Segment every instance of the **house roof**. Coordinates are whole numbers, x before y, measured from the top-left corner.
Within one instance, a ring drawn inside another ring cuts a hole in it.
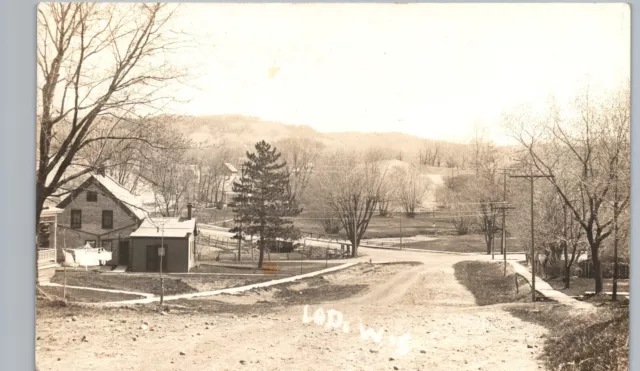
[[[117,182],[110,177],[105,175],[92,174],[93,178],[95,179],[118,199],[123,202],[125,207],[133,213],[140,219],[144,219],[147,215],[140,198],[134,195]]]
[[[230,163],[224,163],[224,164],[229,171],[229,172],[233,173],[237,173],[238,172],[236,168]]]
[[[146,219],[147,212],[144,208],[142,201],[139,197],[134,195],[116,181],[109,176],[92,173],[88,179],[73,192],[67,196],[64,200],[61,201],[58,207],[63,208],[74,198],[76,197],[79,192],[86,184],[92,180],[94,180],[105,189],[114,197],[121,202],[122,206],[136,216],[140,220]]]
[[[196,220],[193,218],[189,220],[183,218],[173,217],[171,218],[149,218],[145,219],[138,229],[131,233],[129,237],[155,237],[159,238],[163,236],[166,237],[181,238],[185,237],[190,233],[194,233],[196,226]]]

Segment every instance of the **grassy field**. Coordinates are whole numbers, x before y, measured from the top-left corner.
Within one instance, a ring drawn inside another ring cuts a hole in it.
[[[629,334],[629,308],[623,304],[611,305],[606,307],[596,308],[592,313],[580,312],[570,307],[551,302],[527,303],[529,287],[525,282],[519,282],[519,293],[515,288],[515,279],[512,272],[506,279],[502,275],[502,270],[498,264],[490,262],[461,262],[454,266],[457,279],[471,291],[480,305],[487,305],[501,303],[515,303],[504,307],[506,311],[523,320],[541,325],[549,329],[549,336],[545,337],[544,360],[549,370],[595,371],[617,371],[628,370]]]
[[[410,218],[403,216],[397,214],[391,217],[384,217],[376,216],[372,217],[364,237],[365,239],[372,238],[399,237],[408,237],[418,235],[452,235],[456,234],[455,230],[449,220],[445,218],[434,217],[432,213],[421,213],[414,218]],[[304,232],[318,234],[326,234],[319,220],[314,218],[313,214],[303,214],[294,219],[294,225],[299,228]],[[338,236],[346,236],[344,230],[341,230]],[[433,225],[435,221],[435,228]]]
[[[429,241],[422,241],[405,244],[403,247],[407,248],[442,251],[472,253],[486,253],[486,244],[483,235],[473,234],[474,235],[450,236],[440,236],[437,240]],[[499,252],[499,248],[495,251]]]
[[[401,213],[396,213],[392,216],[386,217],[376,216],[372,217],[366,232],[364,238],[406,237],[418,235],[456,235],[456,232],[449,219],[437,216],[433,213],[427,212],[417,214],[415,218],[410,218]],[[232,222],[228,221],[234,217],[232,210],[227,208],[220,210],[213,208],[199,210],[196,216],[199,223],[210,224],[214,224],[223,227],[232,227]],[[303,212],[302,214],[294,218],[294,225],[303,232],[323,235],[326,234],[317,214],[310,212]],[[336,236],[347,236],[342,229]]]
[[[205,209],[200,209],[195,216],[199,223],[210,224],[215,224],[221,226],[223,226],[225,220],[233,219],[234,213],[230,208],[226,208],[219,210],[215,208],[207,208]]]

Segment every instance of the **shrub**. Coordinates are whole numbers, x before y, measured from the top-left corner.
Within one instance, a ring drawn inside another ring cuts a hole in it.
[[[328,218],[320,220],[323,227],[325,232],[329,234],[337,234],[341,231],[342,227],[340,219],[336,218]]]

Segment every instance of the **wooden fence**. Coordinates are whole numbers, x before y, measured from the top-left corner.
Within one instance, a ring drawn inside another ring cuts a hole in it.
[[[587,278],[594,278],[593,261],[589,260],[579,262],[578,267],[580,268],[580,272],[579,276]],[[630,273],[630,265],[625,263],[618,263],[618,279],[629,279]],[[608,263],[601,263],[601,267],[602,273],[603,278],[613,278],[614,266],[614,262]]]
[[[594,278],[593,263],[590,259],[572,264],[571,275],[583,278]],[[536,264],[536,273],[542,277],[560,277],[564,275],[564,269],[563,262],[560,262],[560,264],[551,266],[542,266],[542,264]],[[629,279],[630,275],[630,264],[620,263],[618,265],[618,279]],[[602,274],[603,278],[613,278],[614,263],[602,263]]]
[[[51,262],[55,263],[56,261],[56,249],[40,249],[42,250],[38,250],[38,263],[46,263]]]

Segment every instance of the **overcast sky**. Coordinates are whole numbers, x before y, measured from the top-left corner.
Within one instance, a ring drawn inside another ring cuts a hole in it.
[[[494,141],[505,143],[500,120],[501,113],[518,104],[542,102],[552,94],[562,101],[581,91],[588,84],[591,89],[613,88],[628,80],[630,75],[630,13],[627,4],[501,4],[481,5],[459,4],[323,4],[276,5],[272,4],[190,4],[183,6],[174,27],[190,33],[200,44],[197,50],[182,54],[178,62],[189,65],[198,76],[192,83],[195,88],[179,90],[175,95],[192,101],[173,108],[179,113],[198,115],[217,114],[244,114],[287,123],[309,125],[320,131],[398,131],[429,138],[462,141],[470,140],[475,125],[487,126]]]

